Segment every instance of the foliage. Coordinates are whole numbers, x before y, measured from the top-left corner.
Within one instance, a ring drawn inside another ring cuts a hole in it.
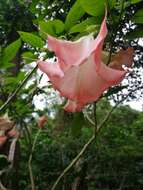
[[[129,108],[128,106],[122,106],[114,112],[113,116],[99,136],[97,142],[90,147],[90,148],[79,161],[65,178],[59,188],[60,189],[64,188],[69,189],[75,185],[77,177],[79,177],[86,189],[117,189],[121,187],[123,189],[141,189],[143,184],[143,179],[141,174],[143,169],[142,164],[142,149],[143,143],[140,139],[142,138],[142,114]],[[68,126],[63,133],[57,134],[55,130],[52,129],[49,122],[39,137],[37,143],[34,153],[32,164],[37,189],[49,189],[62,170],[66,167],[79,151],[84,144],[89,138],[92,132],[92,128],[88,126],[82,128],[81,136],[73,136],[72,128],[70,124],[72,121],[68,121]],[[23,151],[22,150],[21,174],[21,180],[20,189],[28,189],[28,185],[27,178],[28,178],[27,165],[28,156],[27,151],[27,146],[23,139],[21,143]],[[99,106],[99,113],[101,119],[108,110],[103,111],[102,106],[107,105],[106,101],[101,103],[103,104]],[[82,188],[82,184],[80,184],[79,189]],[[76,125],[78,128],[78,122]],[[34,137],[34,131],[32,133]]]

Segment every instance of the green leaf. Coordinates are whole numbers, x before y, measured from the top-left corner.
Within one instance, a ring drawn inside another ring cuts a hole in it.
[[[134,22],[138,24],[143,24],[143,16],[141,17],[135,17],[131,20]]]
[[[65,25],[65,29],[68,30],[78,22],[81,17],[85,14],[85,12],[80,3],[80,0],[77,0],[70,10],[66,18]]]
[[[141,0],[131,0],[131,4],[135,4],[143,1]]]
[[[143,8],[139,10],[135,13],[134,17],[135,16],[143,16]]]
[[[5,48],[3,53],[2,60],[3,65],[5,65],[9,62],[13,60],[16,55],[16,54],[18,51],[21,45],[21,40],[19,39],[13,42]]]
[[[17,76],[13,77],[10,75],[6,75],[7,73],[3,76],[5,76],[5,85],[10,85],[10,88],[14,88],[19,82],[25,78],[25,72],[20,72]]]
[[[143,9],[140,9],[140,10],[136,12],[132,19],[133,22],[134,20],[134,22],[139,24],[143,24]]]
[[[131,40],[136,39],[143,37],[143,29],[139,28],[140,29],[137,29],[131,32],[127,33],[126,38],[127,39]]]
[[[46,33],[47,34],[49,34],[53,36],[56,36],[62,33],[63,32],[65,27],[63,22],[59,20],[55,19],[56,20],[50,20],[46,22],[45,21],[41,21],[39,22],[40,30],[40,31],[44,37],[47,37]]]
[[[35,14],[37,11],[38,13],[36,6],[39,2],[39,0],[33,0],[30,4],[29,9],[31,12]]]
[[[14,65],[12,62],[3,62],[1,66],[1,69],[7,69],[15,66]]]
[[[90,25],[90,27],[89,25],[85,31],[88,33],[92,33],[93,31],[96,35],[97,34],[100,28],[100,26],[98,25]]]
[[[22,40],[28,44],[34,47],[42,48],[44,45],[44,43],[42,39],[36,35],[26,32],[18,32]]]
[[[74,117],[71,124],[71,132],[73,136],[77,137],[81,134],[81,130],[83,126],[85,123],[84,116],[82,112],[78,112],[80,113],[76,113],[75,112]]]
[[[75,33],[80,32],[80,33],[86,31],[89,26],[94,24],[94,25],[101,22],[99,21],[102,20],[96,17],[91,17],[89,18],[88,18],[79,24],[76,25],[71,28],[69,32],[71,33]]]
[[[105,10],[106,0],[80,0],[80,3],[83,9],[89,14],[95,16],[99,16],[104,15]],[[108,0],[110,7],[110,9],[113,8],[116,2],[115,0]]]
[[[30,63],[33,62],[36,58],[37,60],[37,56],[31,52],[29,51],[25,52],[22,54],[22,56],[26,63]]]
[[[132,21],[138,24],[143,24],[143,16],[141,17],[134,17],[133,16]]]

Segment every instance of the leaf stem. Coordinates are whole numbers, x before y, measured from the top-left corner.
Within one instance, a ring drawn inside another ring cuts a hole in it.
[[[8,190],[6,187],[5,188],[1,182],[0,180],[0,190]]]

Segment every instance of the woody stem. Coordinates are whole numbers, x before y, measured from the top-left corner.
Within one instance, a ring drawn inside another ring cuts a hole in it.
[[[117,106],[113,107],[110,111],[106,116],[101,124],[99,124],[99,127],[98,125],[97,127],[95,123],[96,134],[94,131],[94,133],[88,141],[83,147],[76,157],[72,160],[72,162],[68,165],[57,179],[52,187],[52,189],[50,190],[55,190],[60,181],[65,175],[72,167],[79,159],[84,153],[92,142],[96,139],[97,135],[99,132],[101,128],[104,124],[109,118],[111,114],[115,108]]]
[[[33,174],[32,167],[31,165],[32,161],[33,154],[36,144],[38,137],[41,131],[41,129],[39,129],[35,137],[33,142],[31,151],[28,162],[29,174],[30,175],[31,187],[32,190],[35,190],[35,186]]]
[[[60,181],[64,176],[72,167],[79,159],[83,154],[91,143],[92,143],[95,138],[95,135],[93,135],[84,146],[79,153],[72,161],[64,170],[59,177],[58,177],[51,190],[55,190],[57,186]]]
[[[138,90],[143,88],[143,86],[141,86],[137,87],[136,89],[134,89],[131,91],[120,101],[113,107],[112,108],[105,117],[102,122],[98,125],[97,124],[96,130],[96,134],[94,131],[94,133],[90,139],[88,141],[83,147],[76,157],[72,160],[72,161],[64,170],[57,179],[51,189],[51,190],[55,190],[60,181],[65,175],[73,166],[79,159],[82,156],[89,146],[96,138],[102,128],[107,121],[110,117],[112,113],[118,106],[118,105],[128,98],[132,93]],[[95,126],[96,126],[95,122],[94,125]],[[95,106],[94,109],[95,110]],[[95,113],[95,111],[93,112]],[[96,119],[95,117],[94,119]],[[93,121],[92,122],[93,124]]]

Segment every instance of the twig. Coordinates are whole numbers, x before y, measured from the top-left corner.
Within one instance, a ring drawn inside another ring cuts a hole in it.
[[[71,168],[79,159],[81,157],[88,147],[94,140],[97,134],[97,133],[103,124],[107,121],[113,110],[113,108],[107,115],[103,121],[99,126],[97,126],[96,134],[94,133],[93,135],[84,146],[79,153],[72,161],[64,170],[59,177],[58,177],[51,190],[55,190],[55,189],[60,181],[63,177]]]
[[[130,92],[120,101],[111,109],[105,117],[103,121],[97,126],[96,134],[94,133],[90,139],[88,141],[83,147],[76,157],[72,160],[72,161],[63,171],[57,179],[51,189],[51,190],[55,190],[60,181],[65,175],[72,167],[79,159],[83,154],[91,143],[95,140],[97,135],[100,131],[104,124],[109,118],[114,110],[116,109],[118,105],[124,101],[132,92],[136,92],[135,91],[140,89],[143,88],[143,86],[139,87],[138,87]],[[95,124],[92,120],[92,124],[94,123],[94,126]]]
[[[90,118],[87,112],[85,110],[84,114],[87,119],[91,125],[92,123],[93,127],[95,125],[94,121]]]
[[[132,93],[138,90],[143,88],[143,86],[140,86],[131,91],[122,99],[118,102],[116,104],[109,112],[106,116],[102,123],[98,126],[97,131],[98,133],[100,131],[103,126],[103,125],[109,118],[111,114],[118,106],[120,104],[126,100]]]
[[[114,26],[111,33],[111,34],[109,46],[110,51],[109,52],[108,60],[107,64],[108,66],[110,62],[112,57],[113,50],[114,44],[113,46],[114,42],[115,37],[116,38],[118,30],[116,29],[114,32]],[[121,4],[122,2],[121,6],[120,13],[118,21],[119,24],[118,25],[119,28],[120,21],[121,22],[123,10],[124,10],[124,0],[122,0]],[[107,3],[109,9],[110,11],[110,7],[109,0],[106,0],[106,5]],[[114,25],[115,20],[114,22],[114,17],[112,17],[111,13],[110,16],[113,22]]]
[[[95,139],[95,135],[93,135],[84,146],[79,153],[72,161],[64,170],[59,177],[58,177],[51,190],[55,190],[55,189],[60,181],[64,176],[72,167],[79,159],[83,154],[87,148],[93,141]]]
[[[31,151],[28,162],[29,173],[30,177],[31,187],[32,190],[35,190],[35,186],[33,174],[31,163],[32,161],[33,154],[37,140],[39,135],[41,131],[41,129],[39,129],[35,137],[33,142]]]
[[[114,32],[113,34],[114,29],[112,27],[110,40],[109,47],[110,51],[109,52],[107,65],[109,65],[109,64],[111,60],[112,53],[113,49],[113,44],[114,36]],[[109,14],[109,17],[110,15],[111,19],[113,22],[114,24],[114,19],[111,13],[111,10],[109,0],[106,0],[106,5],[109,11],[108,10]]]
[[[51,190],[55,190],[55,189],[60,181],[63,177],[71,168],[79,159],[83,154],[91,143],[93,142],[97,135],[97,133],[103,124],[107,121],[113,110],[113,108],[107,115],[103,121],[99,126],[99,128],[97,125],[96,135],[94,131],[94,134],[92,136],[84,146],[79,153],[72,161],[64,170],[59,177],[58,177]]]
[[[124,175],[121,181],[121,183],[118,190],[122,190],[125,182],[126,176],[127,175]]]
[[[96,107],[97,102],[94,102],[93,106],[93,110],[94,120],[94,125],[95,131],[94,131],[96,135],[97,129],[97,120]]]
[[[6,187],[5,188],[1,182],[0,180],[0,190],[8,190]]]
[[[10,145],[8,157],[8,161],[11,163],[10,167],[12,168],[14,163],[14,159],[15,153],[16,145],[18,138],[13,138],[11,144]]]
[[[0,112],[1,112],[6,108],[8,104],[10,104],[13,99],[20,90],[26,83],[29,79],[30,77],[31,79],[32,74],[36,71],[37,67],[37,64],[32,70],[25,78],[19,85],[16,89],[9,97],[5,103],[0,107]]]

